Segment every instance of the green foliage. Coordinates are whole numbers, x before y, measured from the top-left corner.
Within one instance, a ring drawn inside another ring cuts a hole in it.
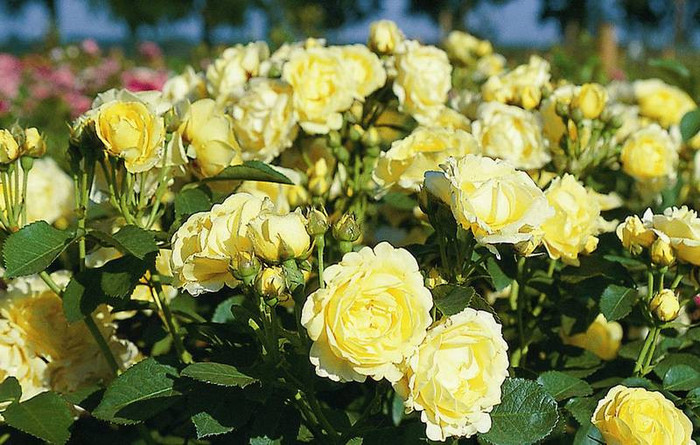
[[[117,233],[110,235],[104,232],[94,230],[89,232],[91,236],[97,238],[104,247],[114,247],[123,254],[132,255],[141,260],[143,260],[147,254],[158,251],[158,248],[152,234],[145,230],[134,225],[126,225],[120,229]]]
[[[3,244],[3,257],[6,269],[5,277],[9,278],[34,274],[41,272],[50,266],[53,262],[73,240],[75,236],[72,232],[54,228],[44,221],[37,221],[10,235]]]
[[[637,298],[636,290],[612,284],[608,286],[604,291],[600,300],[600,310],[609,322],[621,319],[630,313]]]
[[[175,199],[175,212],[176,218],[183,220],[192,214],[204,211],[208,211],[212,205],[211,193],[203,187],[197,187],[195,188],[187,188],[178,193]]]
[[[560,401],[574,397],[583,397],[591,395],[593,390],[589,384],[583,380],[558,371],[548,371],[541,374],[537,380],[545,389],[548,393],[558,401]]]
[[[663,380],[663,386],[665,390],[672,391],[688,391],[700,387],[700,370],[684,364],[680,364],[672,367],[665,373]]]
[[[247,161],[242,164],[227,167],[217,175],[213,177],[204,179],[204,182],[231,180],[242,180],[261,181],[285,184],[293,184],[293,182],[283,174],[272,167],[259,161]]]
[[[71,435],[70,428],[73,423],[73,414],[68,403],[59,395],[54,392],[44,392],[24,402],[13,402],[3,413],[4,420],[11,426],[32,435],[49,443],[61,445],[66,443]]]
[[[447,284],[443,284],[436,287],[433,291],[434,304],[443,315],[450,316],[459,313],[469,306],[470,302],[476,293],[473,288]]]
[[[682,119],[680,125],[680,129],[682,137],[684,142],[690,141],[694,136],[700,133],[700,109],[695,109],[685,114]]]
[[[215,385],[226,386],[233,386],[243,388],[252,383],[258,380],[242,373],[234,367],[229,365],[218,363],[206,362],[196,363],[187,366],[181,373],[181,375],[203,382]]]
[[[0,383],[0,403],[6,402],[10,401],[11,402],[17,401],[21,397],[22,391],[21,387],[17,379],[13,376],[8,376],[10,377],[6,377],[4,381]]]

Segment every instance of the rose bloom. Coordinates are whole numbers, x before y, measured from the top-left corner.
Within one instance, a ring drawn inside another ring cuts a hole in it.
[[[567,128],[561,116],[556,113],[557,104],[561,103],[569,106],[580,91],[580,86],[570,85],[564,85],[556,88],[547,98],[542,100],[539,110],[542,119],[544,135],[550,142],[550,146],[554,149],[558,149],[561,138],[567,133]]]
[[[73,182],[69,175],[64,172],[52,158],[47,157],[34,160],[33,167],[28,176],[27,201],[27,223],[43,220],[51,224],[65,223],[65,219],[71,217],[75,208],[74,199]],[[4,203],[0,203],[0,208],[4,209]]]
[[[265,42],[259,41],[244,45],[240,44],[226,49],[206,70],[207,89],[218,104],[226,104],[238,98],[243,91],[244,86],[250,78],[258,76],[260,71],[261,63],[269,57],[269,48]]]
[[[418,192],[423,181],[425,172],[431,170],[437,170],[439,165],[451,156],[460,157],[469,154],[475,154],[480,152],[480,148],[473,135],[461,130],[453,130],[436,127],[418,127],[411,134],[404,138],[393,142],[389,150],[381,153],[373,173],[373,178],[383,191],[394,189],[410,192]]]
[[[386,71],[381,61],[377,55],[373,53],[365,46],[360,44],[334,47],[339,52],[339,56],[346,66],[346,70],[350,72],[354,98],[363,102],[365,98],[385,84],[387,76]]]
[[[396,387],[398,393],[404,397],[407,411],[421,411],[421,419],[426,425],[426,434],[429,440],[443,441],[450,436],[470,437],[478,433],[488,432],[491,427],[490,411],[501,402],[501,386],[508,374],[507,344],[502,336],[501,327],[489,313],[468,308],[461,312],[444,319],[429,329],[426,337],[408,361],[405,377]]]
[[[641,444],[646,445],[695,445],[693,438],[693,424],[685,414],[659,392],[647,390],[643,388],[629,388],[619,385],[610,389],[604,398],[599,401],[591,420],[601,433],[607,445]]]
[[[318,375],[336,381],[365,381],[367,375],[376,380],[385,378],[391,382],[397,382],[402,376],[401,364],[424,339],[428,327],[431,323],[430,310],[433,304],[430,292],[424,285],[424,281],[415,258],[406,250],[395,248],[383,241],[374,248],[364,247],[359,251],[345,254],[340,262],[327,268],[323,276],[326,286],[311,294],[304,304],[301,321],[313,343],[310,353],[310,359]]]
[[[451,76],[452,68],[445,52],[433,46],[422,45],[416,41],[404,41],[397,50],[395,62],[397,73],[393,86],[393,91],[399,100],[400,110],[415,116],[431,116],[439,112],[447,101],[449,92],[451,88]]]
[[[279,263],[291,258],[301,258],[307,254],[311,246],[311,240],[306,230],[307,220],[298,209],[297,211],[281,215],[270,212],[262,213],[248,223],[248,235],[252,243],[255,254],[266,261],[272,263]]]
[[[489,54],[478,59],[475,66],[474,71],[472,74],[472,80],[476,82],[480,83],[493,76],[495,76],[503,72],[506,66],[507,62],[506,58],[500,54],[493,53],[495,54]]]
[[[700,266],[700,220],[695,210],[691,210],[686,205],[679,208],[667,208],[662,215],[653,215],[652,220],[652,225],[655,233],[661,238],[670,243],[675,252],[678,259],[685,262],[698,266]]]
[[[643,221],[636,215],[627,217],[624,222],[620,223],[616,229],[616,233],[623,246],[632,253],[636,255],[640,254],[644,248],[649,248],[656,239],[656,235],[652,229],[651,212],[649,209]]]
[[[435,115],[416,115],[415,119],[421,126],[430,127],[440,127],[445,129],[462,130],[469,133],[471,132],[471,121],[466,116],[454,109],[444,106]]]
[[[24,354],[40,356],[47,364],[47,388],[62,392],[72,392],[82,387],[107,381],[111,378],[112,372],[85,324],[81,323],[69,324],[64,315],[61,298],[49,289],[47,285],[37,276],[30,276],[9,281],[7,290],[0,295],[0,320],[7,320],[10,327],[19,333],[25,345]],[[121,368],[124,369],[134,363],[138,356],[136,346],[127,341],[116,338],[116,327],[107,308],[103,305],[98,308],[94,316],[97,325]],[[51,277],[61,286],[65,286],[69,279],[68,272],[54,272]]]
[[[616,322],[608,322],[603,314],[599,314],[585,332],[572,335],[567,335],[562,332],[562,337],[564,344],[575,346],[589,351],[604,360],[611,360],[615,359],[621,346],[621,342],[623,334],[622,326]]]
[[[628,137],[622,148],[620,157],[623,171],[634,178],[644,182],[663,180],[675,177],[678,160],[678,154],[679,144],[673,139],[669,133],[657,125],[652,124],[637,131]]]
[[[679,88],[668,84],[659,79],[636,80],[633,85],[634,95],[639,105],[640,114],[655,120],[664,128],[679,124],[684,114],[698,107],[689,95]]]
[[[0,382],[11,376],[16,378],[21,386],[22,392],[21,401],[26,400],[41,392],[48,390],[49,386],[47,371],[47,363],[32,350],[27,345],[21,331],[9,321],[0,317]],[[4,407],[0,402],[0,412]]]
[[[319,47],[315,47],[304,50],[298,49],[292,52],[289,60],[283,67],[282,79],[292,86],[294,93],[293,102],[301,127],[309,134],[326,134],[331,130],[337,130],[341,128],[343,121],[342,112],[350,108],[353,102],[354,80],[340,56],[340,52],[335,49]]]
[[[0,129],[0,163],[5,164],[11,163],[19,157],[20,153],[20,148],[17,142],[9,130],[4,129]]]
[[[541,227],[544,233],[543,242],[549,254],[550,258],[557,259],[561,258],[566,264],[579,265],[578,253],[590,253],[597,247],[598,241],[596,237],[603,229],[605,222],[600,215],[601,209],[596,192],[585,187],[570,174],[566,174],[553,180],[545,193],[549,204],[554,210],[554,215],[543,223]]]
[[[608,96],[606,89],[602,85],[593,83],[588,83],[581,86],[577,94],[574,98],[571,105],[580,110],[585,118],[590,119],[595,119],[604,111]]]
[[[295,184],[284,184],[261,181],[244,181],[236,190],[237,193],[245,192],[262,199],[269,198],[272,202],[277,212],[281,214],[288,213],[298,207],[306,205],[310,202],[310,198],[309,193],[304,186],[300,185],[302,182],[302,174],[296,170],[275,166],[273,168],[283,174]]]
[[[172,103],[176,103],[185,100],[190,100],[195,101],[205,97],[207,92],[205,80],[201,74],[196,72],[189,64],[182,73],[172,77],[165,82],[162,89],[164,99]]]
[[[454,30],[449,33],[443,44],[450,60],[457,62],[465,66],[471,66],[475,64],[479,58],[490,55],[494,50],[490,42],[486,40],[481,40],[466,32]]]
[[[184,289],[195,296],[205,292],[214,292],[220,290],[225,285],[232,288],[238,284],[229,271],[229,265],[233,256],[240,252],[252,252],[253,247],[248,235],[248,223],[262,212],[272,211],[272,204],[267,200],[258,198],[246,193],[237,193],[228,197],[223,203],[213,206],[210,212],[202,212],[191,215],[173,236],[172,243],[171,267],[173,274],[173,285]]]
[[[109,155],[124,159],[126,168],[129,172],[136,173],[147,171],[156,166],[162,158],[165,131],[163,119],[158,116],[142,102],[127,102],[115,101],[99,106],[95,116],[95,127],[97,135],[104,145],[105,149]]]
[[[509,243],[514,244],[531,240],[535,231],[553,214],[553,209],[549,206],[545,195],[525,172],[519,171],[506,162],[476,155],[467,155],[459,159],[449,158],[442,166],[443,172],[425,172],[425,188],[450,206],[456,221],[464,228],[472,231],[479,242],[486,245],[501,243]]]
[[[260,160],[266,162],[270,162],[284,150],[292,145],[297,133],[297,122],[293,107],[293,91],[289,85],[281,81],[271,79],[257,78],[250,82],[247,90],[232,108],[233,126],[238,141],[241,147],[243,160]]]
[[[472,125],[472,132],[481,145],[484,155],[505,160],[517,168],[528,169],[535,169],[543,167],[551,158],[548,148],[547,142],[543,137],[542,124],[537,115],[514,106],[505,105],[497,102],[488,102],[479,106],[478,113],[478,119]]]
[[[374,51],[383,54],[392,54],[396,49],[404,40],[404,36],[402,32],[398,27],[395,22],[388,20],[380,20],[371,23],[369,37],[367,46]]]
[[[241,164],[241,150],[234,134],[232,119],[217,108],[216,103],[210,99],[203,99],[192,103],[184,116],[183,121],[177,131],[178,135],[181,139],[183,144],[188,146],[187,153],[189,157],[194,158],[193,167],[198,175],[205,177],[215,176],[228,166]]]
[[[551,76],[549,63],[540,57],[532,55],[527,64],[520,65],[512,70],[489,78],[481,87],[481,91],[484,101],[496,101],[509,104],[519,105],[528,110],[536,107],[540,104],[542,88],[548,84]]]

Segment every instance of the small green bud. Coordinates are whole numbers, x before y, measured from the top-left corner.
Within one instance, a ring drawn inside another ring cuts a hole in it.
[[[285,293],[287,289],[286,286],[284,273],[280,267],[269,267],[262,270],[255,281],[255,289],[258,294],[269,300],[275,298],[279,300]]]
[[[366,130],[362,137],[362,144],[366,147],[374,147],[379,145],[380,141],[380,136],[378,130],[372,126]]]
[[[584,115],[582,111],[578,108],[576,108],[572,110],[571,116],[574,122],[578,123],[582,121],[584,119]]]
[[[569,115],[570,110],[568,105],[562,102],[558,102],[555,107],[556,114],[560,116],[561,117],[565,117]]]
[[[333,225],[333,235],[336,240],[341,241],[349,242],[351,243],[356,241],[361,236],[361,230],[354,214],[349,213],[344,215]]]
[[[335,130],[328,132],[328,145],[333,148],[342,146],[342,139],[339,132]]]
[[[312,208],[309,212],[307,218],[308,222],[307,227],[307,231],[311,237],[321,236],[327,232],[329,225],[328,218],[326,214],[325,209],[321,208],[321,210],[316,208]]]
[[[260,262],[257,257],[250,252],[241,251],[234,255],[231,261],[230,268],[232,275],[237,279],[241,281],[248,286],[252,284],[261,267]]]
[[[348,131],[348,135],[349,139],[356,142],[357,141],[361,140],[361,139],[365,133],[365,131],[359,124],[355,124],[350,127]]]

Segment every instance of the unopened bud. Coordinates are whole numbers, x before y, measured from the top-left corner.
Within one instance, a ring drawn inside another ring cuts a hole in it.
[[[47,149],[45,140],[36,128],[32,127],[24,130],[24,140],[22,150],[23,155],[29,156],[35,158],[41,157],[45,154]]]
[[[333,148],[338,147],[342,145],[342,140],[339,132],[335,130],[333,130],[328,133],[328,145]]]
[[[19,146],[16,140],[10,131],[3,129],[0,132],[0,163],[4,164],[8,164],[16,160],[19,156],[20,151]]]
[[[584,113],[579,108],[576,108],[571,112],[571,116],[574,122],[578,123],[582,121],[584,118]]]
[[[361,235],[359,223],[358,225],[355,215],[350,213],[344,215],[334,224],[332,233],[335,239],[339,241],[352,242],[356,241]]]
[[[362,144],[366,147],[374,147],[379,145],[380,141],[380,136],[378,130],[372,126],[366,130],[362,138]]]
[[[680,310],[680,305],[678,299],[673,291],[669,289],[664,289],[657,293],[651,300],[649,308],[660,321],[665,322],[669,322],[676,319]]]
[[[560,116],[561,117],[565,117],[569,115],[569,107],[566,103],[560,102],[558,102],[555,107],[556,114]]]
[[[311,237],[322,235],[326,233],[329,227],[328,218],[326,214],[325,209],[320,209],[312,208],[309,212],[307,219],[308,221],[307,227],[307,231]]]
[[[660,266],[670,266],[675,260],[675,254],[670,244],[666,241],[658,237],[652,244],[650,250],[650,254],[652,262]]]
[[[348,137],[353,141],[359,141],[362,137],[364,135],[365,131],[359,124],[353,124],[348,131]]]
[[[252,284],[256,276],[260,270],[261,265],[259,259],[251,252],[241,251],[234,255],[231,261],[230,268],[233,276],[237,279],[241,281],[246,285]]]
[[[278,298],[277,299],[285,293],[286,289],[285,277],[281,267],[269,267],[262,270],[262,271],[257,277],[255,284],[255,289],[259,295],[263,296],[266,299],[271,299]]]
[[[353,122],[358,123],[356,122],[361,122],[363,115],[363,105],[360,101],[355,101],[351,107],[349,111],[350,114],[353,120]]]

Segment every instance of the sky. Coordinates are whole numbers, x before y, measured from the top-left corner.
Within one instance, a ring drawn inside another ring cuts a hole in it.
[[[490,39],[499,46],[549,46],[560,38],[554,21],[543,23],[538,20],[540,0],[512,0],[503,5],[497,6],[485,4],[470,13],[467,28]],[[60,28],[64,40],[73,41],[88,37],[110,41],[124,39],[129,34],[126,25],[111,17],[108,11],[91,9],[86,0],[58,0]],[[439,38],[439,30],[427,16],[409,15],[405,12],[409,0],[384,0],[382,9],[366,19],[329,34],[329,40],[342,43],[364,41],[367,35],[370,21],[386,18],[396,21],[408,37],[435,43]],[[48,20],[47,12],[37,2],[25,8],[20,16],[10,16],[0,10],[0,43],[12,37],[27,39],[39,39],[44,35]],[[156,30],[147,31],[139,37],[145,38],[180,37],[195,41],[200,38],[201,30],[196,16],[163,25]],[[248,25],[240,29],[223,29],[215,36],[221,41],[237,41],[263,39],[264,17],[254,13],[249,16]],[[613,3],[607,0],[600,0],[604,8]],[[651,40],[664,38],[652,35]],[[699,39],[696,31],[696,44]]]

